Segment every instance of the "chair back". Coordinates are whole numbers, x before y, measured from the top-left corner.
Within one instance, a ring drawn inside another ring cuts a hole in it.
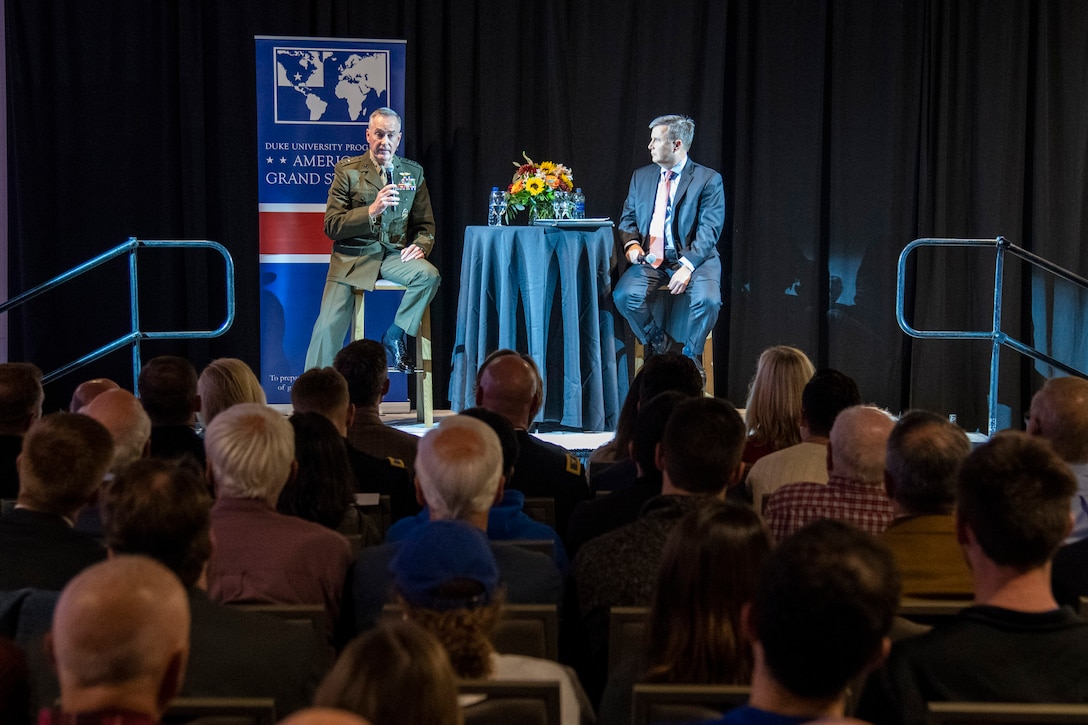
[[[326,636],[326,611],[324,605],[282,604],[233,604],[227,605],[237,610],[260,613],[276,617],[290,623],[309,627],[322,636]]]
[[[543,554],[554,561],[555,542],[551,539],[511,539],[500,542]]]
[[[964,609],[973,605],[973,601],[969,599],[929,599],[904,597],[900,601],[897,614],[901,617],[919,624],[934,626],[948,621],[954,618]]]
[[[385,539],[386,534],[392,522],[391,501],[389,494],[363,493],[356,493],[353,505],[358,512],[375,523],[379,531],[381,540]]]
[[[205,722],[217,725],[273,725],[277,722],[274,699],[268,698],[217,697],[176,697],[169,705],[161,721],[165,725],[180,725],[184,723]]]
[[[644,645],[645,631],[649,611],[649,607],[612,607],[609,613],[608,640],[608,671],[610,676],[621,663],[633,660],[639,656]]]
[[[526,497],[524,501],[523,512],[534,520],[545,524],[554,529],[556,526],[555,499],[552,497]]]
[[[929,702],[928,707],[930,722],[936,725],[976,725],[982,723],[989,725],[1023,724],[1040,725],[1061,725],[1088,722],[1088,704],[1026,703],[980,702]]]
[[[747,703],[750,693],[750,686],[718,685],[644,684],[634,685],[632,700],[632,725],[648,725],[652,723],[677,723],[719,719],[726,711]]]
[[[463,680],[457,685],[460,695],[482,695],[482,699],[462,707],[465,725],[561,725],[560,696],[560,685],[558,681],[517,681]]]

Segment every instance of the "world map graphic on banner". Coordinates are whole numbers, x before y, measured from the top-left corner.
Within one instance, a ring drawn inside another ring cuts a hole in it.
[[[366,124],[372,110],[389,104],[390,61],[388,52],[358,49],[275,48],[276,94],[275,123],[330,124]]]

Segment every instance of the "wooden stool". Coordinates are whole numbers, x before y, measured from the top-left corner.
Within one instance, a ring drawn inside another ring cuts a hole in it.
[[[705,392],[707,396],[714,397],[713,358],[713,334],[712,332],[707,336],[703,351],[703,365],[706,376]],[[645,357],[645,351],[643,345],[636,337],[634,351],[634,372],[636,373],[642,367]]]
[[[416,347],[416,366],[415,370],[417,395],[417,421],[422,423],[427,427],[432,427],[434,422],[432,380],[432,360],[430,314],[428,305],[424,312],[418,333],[415,337]],[[367,293],[360,289],[355,289],[354,325],[351,339],[356,340],[364,338],[364,301]],[[380,278],[375,285],[374,292],[395,291],[405,291],[407,287]],[[390,372],[396,371],[396,368],[389,368]]]

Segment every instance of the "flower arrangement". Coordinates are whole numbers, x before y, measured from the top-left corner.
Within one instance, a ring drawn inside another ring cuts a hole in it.
[[[529,209],[530,219],[542,219],[555,218],[557,214],[555,206],[560,197],[573,190],[573,171],[567,166],[550,161],[535,163],[523,152],[524,163],[513,162],[517,169],[505,194],[507,205],[505,217],[508,224],[515,215],[524,209]]]

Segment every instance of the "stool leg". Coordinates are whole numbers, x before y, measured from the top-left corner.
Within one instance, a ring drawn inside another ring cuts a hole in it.
[[[352,335],[352,341],[365,339],[364,329],[365,311],[365,303],[364,305],[365,293],[360,289],[354,289],[355,302]]]
[[[703,364],[706,377],[705,394],[709,397],[714,397],[714,383],[713,360],[713,333],[711,332],[707,337],[703,352]]]
[[[416,350],[417,370],[416,374],[417,396],[417,421],[423,423],[427,428],[432,427],[434,422],[433,407],[432,372],[431,332],[429,304],[424,311],[419,330],[416,339]]]

